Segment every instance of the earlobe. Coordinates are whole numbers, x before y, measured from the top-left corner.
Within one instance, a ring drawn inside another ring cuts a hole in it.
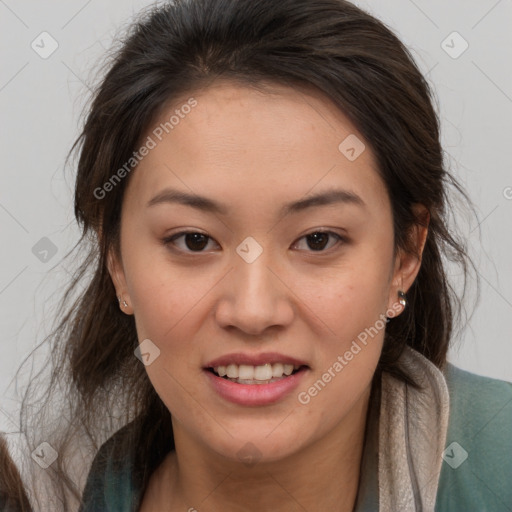
[[[128,307],[128,303],[123,299],[121,298],[123,297],[119,296],[117,298],[120,305],[121,306],[125,308]]]

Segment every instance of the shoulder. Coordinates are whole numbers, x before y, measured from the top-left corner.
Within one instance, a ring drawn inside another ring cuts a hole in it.
[[[448,363],[443,371],[448,388],[450,397],[450,415],[436,504],[436,512],[471,510],[507,510],[512,508],[512,421],[512,383],[475,374],[468,372]]]
[[[137,490],[133,483],[133,463],[129,455],[121,460],[114,456],[115,450],[122,437],[127,433],[129,425],[126,425],[101,445],[91,465],[82,497],[82,502],[79,512],[94,512],[100,510],[107,512],[124,512],[135,511],[138,500]]]

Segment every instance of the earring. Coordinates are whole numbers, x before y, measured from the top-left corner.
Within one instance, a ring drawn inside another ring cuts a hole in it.
[[[398,290],[398,294],[399,302],[404,308],[407,306],[407,302],[406,295],[402,290]]]
[[[122,306],[124,307],[128,307],[128,305],[126,301],[124,300],[122,300]],[[117,297],[118,299],[119,304],[121,304],[121,297]]]

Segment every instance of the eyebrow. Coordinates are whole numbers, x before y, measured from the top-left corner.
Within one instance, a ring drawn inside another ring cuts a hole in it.
[[[300,212],[313,207],[330,205],[338,203],[347,204],[352,204],[364,208],[365,204],[361,197],[350,191],[339,189],[330,189],[296,201],[284,204],[279,213],[283,215]],[[160,192],[147,203],[147,208],[158,204],[175,203],[192,207],[207,212],[215,213],[223,215],[227,215],[228,209],[223,205],[207,197],[168,188]]]

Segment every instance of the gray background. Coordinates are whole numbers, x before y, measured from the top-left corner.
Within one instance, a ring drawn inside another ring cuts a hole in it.
[[[0,274],[1,347],[0,366],[0,431],[16,428],[10,420],[17,408],[19,399],[13,379],[16,369],[34,346],[42,341],[49,331],[61,291],[69,279],[68,270],[60,262],[78,236],[72,212],[73,166],[64,167],[64,159],[78,133],[81,111],[88,97],[91,84],[95,83],[101,60],[113,37],[147,1],[56,0],[52,2],[37,0],[0,0],[0,35],[1,39],[0,104],[2,119],[0,190],[1,259]],[[478,209],[478,220],[458,215],[461,231],[467,238],[482,281],[481,300],[465,329],[458,337],[449,355],[450,362],[475,373],[512,381],[512,302],[510,260],[511,244],[512,177],[510,173],[512,133],[512,76],[510,64],[512,7],[511,0],[431,1],[393,0],[384,2],[355,2],[386,23],[411,50],[421,68],[435,88],[441,114],[443,143],[448,154],[450,167],[467,188]],[[20,386],[28,374],[29,364],[21,375]],[[53,44],[59,47],[48,57]]]

